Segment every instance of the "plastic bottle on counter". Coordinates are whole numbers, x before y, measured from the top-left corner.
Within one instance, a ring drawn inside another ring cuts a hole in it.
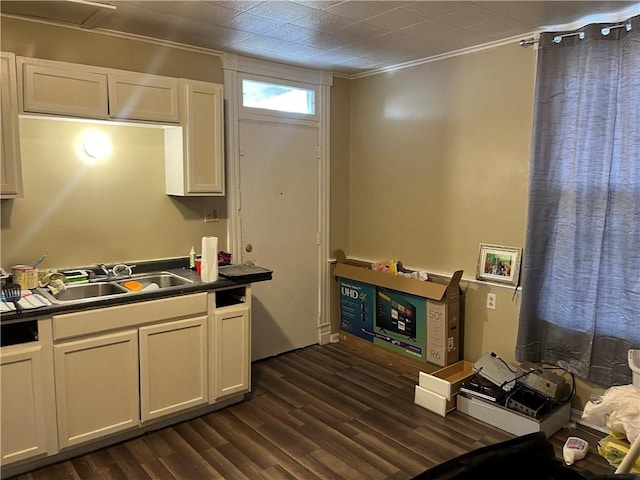
[[[574,437],[572,436],[567,439],[563,447],[563,456],[564,460],[567,465],[572,465],[575,461],[580,460],[584,458],[588,450],[589,445],[588,442],[578,437]]]
[[[189,268],[194,269],[196,268],[196,262],[195,264],[196,258],[196,254],[195,249],[192,245],[190,252],[189,253]]]

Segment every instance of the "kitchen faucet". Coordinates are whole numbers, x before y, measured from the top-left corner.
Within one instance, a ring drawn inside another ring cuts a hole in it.
[[[98,263],[97,266],[104,272],[108,279],[111,275],[111,272],[106,265],[102,263]]]
[[[97,269],[89,270],[89,282],[104,281],[110,281],[114,279],[119,279],[131,277],[132,273],[132,269],[137,265],[117,264],[110,270],[105,263],[96,263]],[[105,275],[96,275],[96,270],[100,269]]]
[[[110,270],[105,263],[98,263],[97,266],[99,268],[104,272],[106,278],[104,278],[107,282],[115,278],[126,278],[132,276],[132,270],[136,265],[117,264]],[[100,279],[104,279],[101,276]],[[98,279],[98,277],[95,278]]]
[[[102,263],[98,263],[97,266],[105,274],[98,276],[93,269],[89,271],[89,282],[103,281],[107,281],[111,280],[112,272],[106,265]]]

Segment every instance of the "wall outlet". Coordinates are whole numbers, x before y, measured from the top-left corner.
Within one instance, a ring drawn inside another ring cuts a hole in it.
[[[496,295],[491,293],[487,294],[487,300],[486,304],[488,310],[489,309],[495,310],[496,308]]]
[[[219,222],[218,211],[216,207],[205,207],[204,210],[204,221],[205,223],[214,222]]]

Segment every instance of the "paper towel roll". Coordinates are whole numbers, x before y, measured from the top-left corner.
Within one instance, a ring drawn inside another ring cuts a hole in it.
[[[218,237],[202,237],[201,260],[201,280],[207,282],[215,282],[218,278]]]

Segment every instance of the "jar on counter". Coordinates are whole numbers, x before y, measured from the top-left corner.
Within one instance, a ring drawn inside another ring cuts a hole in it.
[[[19,284],[23,290],[35,289],[38,285],[38,269],[30,265],[17,265],[12,267],[12,274],[13,282]]]

